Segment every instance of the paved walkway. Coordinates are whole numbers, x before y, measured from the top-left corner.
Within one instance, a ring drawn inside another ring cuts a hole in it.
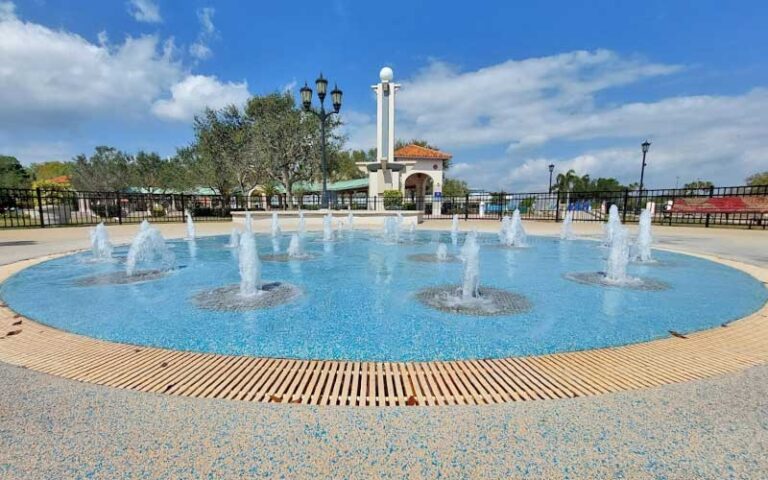
[[[266,405],[172,397],[87,385],[0,363],[0,478],[439,478],[653,478],[686,479],[765,478],[768,461],[768,367],[755,367],[742,373],[659,388],[580,399],[473,407],[393,409]],[[709,253],[765,266],[768,262],[768,235],[764,232],[708,230],[697,228],[658,229],[656,233],[663,245]],[[0,263],[88,246],[85,228],[0,232]],[[197,224],[200,234],[229,232],[230,224]],[[110,229],[115,241],[128,241],[136,225]],[[529,233],[556,233],[557,225],[526,223]],[[599,235],[599,225],[577,225],[577,234]],[[161,226],[167,236],[183,236],[183,225]],[[496,222],[481,222],[479,228],[498,229]],[[445,227],[437,221],[423,227]],[[9,242],[34,242],[23,246]]]

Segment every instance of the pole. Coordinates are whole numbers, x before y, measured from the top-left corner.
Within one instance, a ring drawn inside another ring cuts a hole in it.
[[[116,192],[116,199],[118,216],[118,220],[119,224],[123,223],[122,215],[121,200],[120,192]]]
[[[40,219],[40,227],[43,228],[45,227],[44,215],[44,211],[43,207],[41,190],[40,188],[36,188],[36,192],[38,207],[38,211]]]
[[[646,166],[646,151],[643,151],[642,163],[641,170],[641,175],[639,187],[640,196],[642,197],[643,186],[644,180],[644,169]]]
[[[555,217],[555,222],[559,222],[560,220],[560,213],[559,209],[560,205],[560,190],[557,191],[556,203],[555,210],[556,208]]]
[[[629,193],[629,189],[625,189],[624,191],[623,200],[623,208],[622,219],[622,223],[626,223],[627,211]]]
[[[464,205],[465,221],[468,220],[469,214],[469,193],[465,194],[465,203]]]
[[[549,184],[548,193],[550,193],[551,195],[552,189],[552,180],[553,172],[554,171],[550,170],[549,175]]]
[[[327,167],[326,146],[325,129],[326,115],[323,104],[321,103],[320,119],[321,123],[321,137],[322,159],[322,173],[323,177],[322,182],[322,208],[328,208],[327,176]]]

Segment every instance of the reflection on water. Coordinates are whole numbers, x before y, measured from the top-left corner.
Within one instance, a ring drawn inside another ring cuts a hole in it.
[[[624,290],[620,289],[604,288],[602,292],[602,312],[609,317],[607,321],[612,324],[616,323],[615,319],[627,313],[626,310],[623,306],[624,300],[623,302],[624,297],[628,293]]]

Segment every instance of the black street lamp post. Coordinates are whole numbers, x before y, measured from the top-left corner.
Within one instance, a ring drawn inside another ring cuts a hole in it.
[[[329,203],[327,187],[327,168],[326,137],[325,130],[327,120],[334,114],[338,114],[340,110],[341,106],[343,92],[336,86],[331,92],[333,111],[326,112],[324,106],[324,102],[327,92],[328,81],[320,74],[316,81],[317,95],[320,101],[320,110],[316,110],[311,107],[312,99],[312,89],[308,87],[307,82],[300,90],[301,98],[304,110],[317,116],[320,121],[321,127],[322,172],[323,179],[322,185],[321,208],[328,208]]]
[[[643,189],[644,177],[644,170],[646,166],[646,155],[650,147],[651,143],[646,139],[641,145],[643,155],[642,159],[641,174],[639,186],[639,192],[638,196],[639,202],[638,209],[642,207]]]
[[[548,167],[549,171],[549,188],[548,192],[551,194],[552,190],[552,179],[553,173],[555,166],[554,164],[550,164]]]
[[[639,191],[642,196],[644,177],[644,170],[647,165],[646,162],[646,155],[648,151],[651,144],[647,139],[641,145],[643,155],[642,160],[641,174],[639,186]]]

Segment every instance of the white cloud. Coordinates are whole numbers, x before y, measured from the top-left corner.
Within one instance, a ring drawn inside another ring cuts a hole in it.
[[[211,57],[213,52],[208,46],[200,42],[196,42],[190,45],[189,51],[192,56],[199,60],[207,59]]]
[[[281,92],[293,92],[296,86],[297,86],[297,82],[295,79],[281,86],[279,90]]]
[[[170,120],[189,121],[206,107],[217,109],[232,104],[241,106],[250,96],[246,82],[238,83],[229,82],[223,83],[213,76],[190,75],[170,88],[172,98],[156,101],[152,108],[153,113],[159,117]]]
[[[129,0],[129,12],[138,22],[153,23],[158,23],[163,21],[157,3],[152,0]]]
[[[639,178],[640,143],[648,135],[653,141],[646,172],[647,184],[658,187],[673,185],[677,175],[684,182],[699,177],[713,180],[716,184],[740,183],[747,174],[764,167],[768,143],[765,127],[768,121],[768,91],[760,88],[738,95],[709,95],[670,97],[648,102],[634,101],[604,105],[601,96],[612,89],[625,88],[642,81],[685,72],[681,66],[652,63],[641,59],[622,57],[610,51],[599,50],[592,52],[579,51],[544,57],[510,61],[467,72],[441,62],[433,62],[412,78],[402,80],[403,87],[398,98],[398,138],[421,137],[450,151],[469,151],[469,159],[457,154],[452,175],[469,180],[471,185],[491,189],[546,190],[548,177],[547,164],[555,163],[559,172],[573,167],[579,174],[616,177],[628,183]],[[472,158],[472,148],[500,151],[497,157]],[[370,124],[350,124],[350,139],[359,137],[356,128],[370,130]]]
[[[367,150],[376,146],[376,125],[375,116],[365,113],[348,109],[341,109],[342,133],[347,136],[346,147],[355,150]]]
[[[197,11],[197,15],[200,26],[200,31],[196,41],[189,47],[189,53],[195,58],[199,60],[204,60],[212,57],[212,51],[208,44],[217,34],[213,21],[213,17],[215,13],[215,9],[210,7],[205,7]]]
[[[15,3],[8,1],[2,1],[0,4],[0,21],[7,21],[12,20],[16,18],[15,11]]]
[[[0,132],[6,137],[32,132],[41,126],[49,137],[57,130],[71,132],[88,122],[105,120],[120,121],[126,118],[144,119],[150,115],[166,120],[189,120],[206,106],[219,108],[231,103],[242,104],[249,96],[247,82],[222,82],[214,76],[193,75],[176,57],[176,48],[172,40],[163,41],[154,35],[126,38],[121,44],[110,44],[106,31],[99,33],[97,43],[93,43],[76,34],[21,20],[13,14],[13,4],[0,3],[0,77]]]
[[[433,62],[413,79],[404,81],[400,99],[402,118],[416,136],[424,136],[441,145],[481,145],[506,142],[522,145],[539,145],[568,131],[572,117],[586,115],[596,111],[595,95],[607,89],[624,86],[643,79],[667,75],[681,70],[679,66],[655,64],[637,60],[621,58],[613,52],[599,50],[594,52],[577,51],[553,56],[510,61],[469,72],[459,72],[456,68],[441,62]]]
[[[109,42],[109,38],[107,32],[103,30],[99,32],[97,36],[97,40],[100,46],[105,47],[107,46]]]
[[[124,115],[146,112],[153,101],[184,75],[184,67],[173,58],[174,48],[172,41],[161,42],[157,36],[128,37],[121,45],[107,45],[105,35],[99,35],[100,44],[94,44],[75,34],[5,16],[0,23],[0,126],[51,125],[67,126],[95,115],[119,112]]]

